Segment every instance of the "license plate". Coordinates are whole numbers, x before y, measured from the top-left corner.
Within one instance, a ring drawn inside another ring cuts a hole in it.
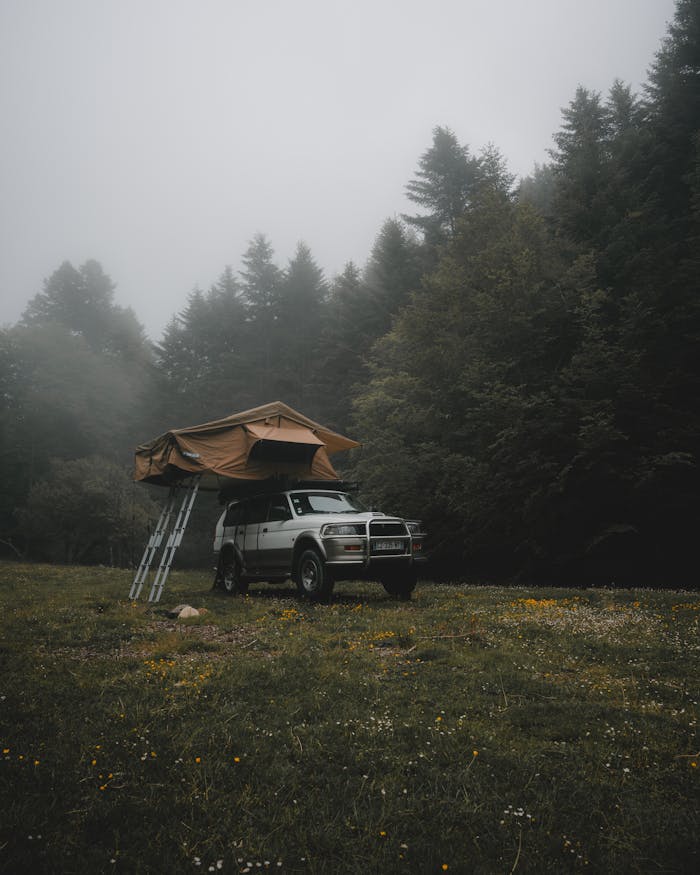
[[[388,551],[403,550],[404,545],[402,541],[388,540],[380,540],[373,543],[375,551]]]

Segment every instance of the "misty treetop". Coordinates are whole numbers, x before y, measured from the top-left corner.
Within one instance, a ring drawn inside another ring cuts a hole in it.
[[[641,96],[616,80],[605,95],[580,86],[564,109],[549,161],[517,184],[495,144],[475,154],[447,126],[436,126],[405,193],[417,212],[385,221],[364,266],[348,263],[340,275],[328,279],[305,243],[282,265],[264,233],[253,236],[237,267],[227,265],[209,290],[195,290],[155,344],[149,343],[134,314],[115,305],[113,283],[97,262],[61,265],[29,304],[20,322],[0,334],[1,465],[5,486],[0,510],[0,539],[31,555],[126,561],[130,528],[118,514],[148,514],[148,504],[130,503],[110,464],[126,465],[134,444],[170,427],[204,421],[279,398],[337,430],[348,430],[364,444],[345,461],[345,473],[360,480],[367,497],[390,510],[423,519],[432,538],[433,571],[444,575],[527,576],[560,582],[696,584],[691,548],[700,522],[700,296],[700,1],[681,0]],[[101,542],[90,525],[76,527],[84,540],[75,543],[57,527],[50,545],[35,522],[63,489],[67,513],[83,516],[93,495],[115,536]],[[104,460],[119,502],[77,486],[99,468],[95,454]]]

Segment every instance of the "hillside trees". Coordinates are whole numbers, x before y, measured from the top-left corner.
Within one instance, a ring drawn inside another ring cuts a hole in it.
[[[398,219],[388,219],[383,224],[376,238],[369,260],[363,271],[350,262],[341,275],[335,278],[324,310],[322,331],[318,345],[318,385],[319,403],[329,424],[341,431],[349,428],[351,417],[351,401],[358,387],[368,379],[367,362],[373,344],[390,329],[393,320],[407,304],[411,295],[420,285],[423,269],[424,249],[409,229]]]
[[[245,404],[252,396],[246,380],[249,374],[246,345],[248,335],[247,312],[240,285],[231,268],[227,267],[206,294],[196,290],[190,294],[186,308],[170,320],[156,349],[158,363],[161,428],[216,418],[230,412],[232,404]]]
[[[100,456],[89,456],[75,460],[53,460],[43,478],[34,483],[19,514],[21,533],[37,558],[67,563],[98,562],[111,565],[133,565],[143,547],[143,534],[156,515],[156,510],[148,494],[131,481],[126,468]]]
[[[692,533],[700,523],[697,449],[700,443],[697,274],[698,135],[699,3],[682,1],[654,68],[645,103],[637,100],[623,83],[615,82],[606,101],[581,87],[564,113],[550,173],[521,188],[517,207],[488,180],[475,185],[450,238],[439,251],[436,266],[373,355],[372,378],[356,398],[356,423],[366,438],[355,472],[379,499],[426,518],[437,539],[435,556],[449,563],[482,560],[482,568],[582,576],[589,579],[655,581],[669,575],[677,582],[693,581]],[[530,203],[548,217],[546,226],[526,209]]]
[[[560,438],[571,433],[566,411],[557,409],[547,392],[554,375],[567,363],[574,329],[567,314],[582,279],[575,272],[570,275],[540,221],[528,208],[514,205],[504,192],[494,189],[466,211],[462,227],[423,289],[399,317],[393,330],[378,344],[372,364],[373,379],[357,401],[357,428],[363,427],[366,447],[357,462],[356,475],[382,504],[424,518],[436,538],[441,558],[450,562],[482,556],[498,557],[502,569],[515,567],[517,553],[528,539],[535,540],[538,515],[530,513],[537,494],[555,495],[555,481],[566,457]]]
[[[88,262],[77,270],[67,261],[44,283],[44,290],[30,302],[19,325],[2,330],[2,430],[0,434],[0,463],[4,486],[0,523],[0,537],[8,541],[16,530],[17,510],[25,501],[34,483],[48,473],[52,460],[73,460],[98,453],[120,464],[128,463],[134,435],[151,426],[150,400],[154,377],[151,353],[140,325],[131,312],[113,304],[114,285],[97,262]]]
[[[317,379],[317,352],[327,288],[324,276],[306,245],[300,243],[286,270],[281,270],[275,262],[272,244],[264,235],[258,234],[251,241],[242,258],[242,269],[236,274],[230,266],[226,268],[217,282],[206,293],[196,290],[190,295],[186,308],[169,322],[157,351],[163,398],[168,398],[167,406],[169,422],[194,422],[218,417],[279,398],[292,404],[316,405],[312,389]]]
[[[681,0],[641,98],[617,80],[605,96],[581,86],[564,112],[549,164],[539,167],[515,189],[506,163],[493,145],[474,155],[447,127],[437,127],[405,192],[418,213],[383,223],[365,265],[350,264],[328,282],[307,245],[300,243],[285,267],[277,266],[271,242],[261,233],[252,238],[237,270],[228,266],[208,291],[193,290],[185,308],[169,321],[154,358],[134,315],[114,305],[114,285],[96,262],[60,266],[27,308],[21,324],[0,333],[0,470],[6,487],[0,500],[4,528],[35,482],[56,477],[50,457],[77,460],[95,451],[116,460],[138,440],[177,425],[209,419],[279,398],[364,443],[347,472],[385,509],[424,518],[433,539],[435,568],[451,574],[475,566],[487,574],[537,574],[564,581],[691,581],[691,547],[700,519],[698,448],[700,444],[700,299],[700,3]]]
[[[43,291],[34,296],[27,306],[22,318],[22,323],[28,325],[58,324],[69,330],[73,335],[81,337],[93,352],[119,357],[144,360],[147,356],[143,329],[130,309],[121,308],[114,303],[114,284],[97,261],[89,260],[77,269],[67,260],[45,281]]]

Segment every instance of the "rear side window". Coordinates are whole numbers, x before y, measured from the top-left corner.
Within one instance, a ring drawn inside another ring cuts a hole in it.
[[[244,504],[240,502],[231,505],[227,510],[224,520],[224,527],[233,527],[238,525],[241,523]]]
[[[273,495],[270,500],[270,504],[267,519],[269,521],[285,521],[291,519],[292,515],[287,499],[285,495]]]
[[[252,499],[248,502],[244,520],[246,524],[260,523],[266,521],[267,517],[267,511],[269,503],[269,496],[261,496]]]

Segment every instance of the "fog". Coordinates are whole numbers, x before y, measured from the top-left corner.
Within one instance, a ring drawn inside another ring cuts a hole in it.
[[[44,281],[65,259],[78,265],[94,257],[117,284],[116,303],[131,307],[154,339],[196,286],[206,290],[228,263],[237,268],[250,238],[259,230],[269,236],[282,266],[303,239],[329,277],[350,260],[363,265],[383,220],[411,209],[403,194],[436,125],[446,125],[475,152],[492,141],[505,156],[513,173],[523,175],[545,160],[565,107],[579,84],[605,93],[618,77],[639,91],[673,12],[674,0],[436,0],[432,2],[373,0],[118,0],[0,0],[0,310],[0,323],[13,323]]]

